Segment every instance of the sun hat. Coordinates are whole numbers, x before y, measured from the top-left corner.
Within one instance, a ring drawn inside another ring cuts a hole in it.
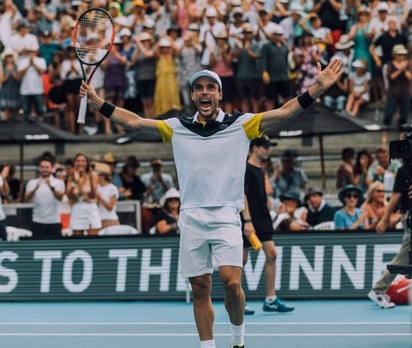
[[[273,25],[273,26],[270,31],[271,31],[271,34],[276,35],[282,35],[284,34],[284,30],[283,29],[279,24],[277,24]]]
[[[140,41],[144,41],[151,40],[152,38],[152,37],[149,33],[145,32],[143,32],[138,36],[140,37],[138,37]]]
[[[171,47],[171,43],[170,39],[169,39],[165,37],[159,40],[159,47]]]
[[[169,188],[164,195],[160,198],[159,203],[163,206],[167,201],[168,200],[174,198],[180,199],[180,195],[179,191],[175,188]]]
[[[280,195],[279,198],[282,203],[285,200],[293,200],[297,202],[299,206],[300,205],[301,205],[300,195],[297,191],[291,190],[290,190],[285,193]]]
[[[17,59],[17,53],[12,49],[8,47],[7,46],[1,54],[1,60],[3,60],[8,56],[12,56],[14,61],[18,60]]]
[[[219,31],[215,36],[216,39],[227,39],[228,37],[227,32],[224,28],[224,30]]]
[[[110,166],[108,164],[99,162],[95,162],[94,165],[94,171],[98,174],[105,174],[110,175],[111,173]]]
[[[116,157],[110,152],[106,153],[103,157],[103,161],[107,163],[116,163],[117,161]]]
[[[359,60],[355,60],[352,64],[353,67],[356,68],[366,68],[365,62],[363,60],[357,59]]]
[[[205,13],[205,16],[208,17],[217,17],[217,12],[215,8],[213,7],[208,7]]]
[[[119,32],[119,37],[126,36],[131,37],[132,35],[131,31],[129,30],[131,29],[126,28],[122,28]]]
[[[338,194],[338,198],[341,203],[344,203],[344,199],[347,193],[353,191],[355,191],[358,195],[358,200],[362,200],[362,191],[358,186],[351,184],[347,184],[349,185],[346,185],[342,188],[340,190]]]
[[[408,50],[406,49],[404,45],[401,44],[397,44],[396,46],[395,44],[392,50],[392,54],[395,55],[406,55],[408,54]]]
[[[253,28],[251,24],[246,22],[247,23],[243,23],[242,28],[242,32],[245,33],[253,33]]]
[[[207,77],[212,79],[219,85],[220,91],[222,88],[222,83],[220,78],[215,72],[208,70],[202,70],[193,74],[189,81],[190,86],[192,87],[194,82],[198,79],[202,77]]]
[[[347,35],[342,35],[339,40],[335,45],[335,48],[338,50],[344,50],[353,47],[355,44],[353,40],[349,40]]]

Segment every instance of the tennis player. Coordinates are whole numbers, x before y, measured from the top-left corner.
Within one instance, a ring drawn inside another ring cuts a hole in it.
[[[316,82],[304,93],[286,103],[280,108],[256,114],[246,113],[227,114],[218,107],[223,95],[221,80],[217,74],[208,70],[197,71],[190,79],[191,97],[197,111],[192,117],[175,117],[164,120],[147,119],[125,109],[106,102],[96,94],[94,88],[83,82],[79,91],[82,98],[87,92],[89,105],[98,109],[102,115],[127,128],[148,132],[153,131],[160,135],[163,141],[172,143],[174,157],[181,198],[181,209],[179,221],[180,239],[180,256],[183,275],[189,278],[192,288],[194,312],[201,348],[215,348],[215,343],[213,331],[214,313],[211,298],[212,278],[213,266],[218,267],[225,294],[225,305],[232,327],[232,348],[244,348],[244,306],[245,298],[241,284],[243,247],[240,214],[244,206],[244,182],[246,162],[250,140],[262,136],[265,130],[280,128],[283,120],[299,113],[314,102],[323,92],[337,81],[342,73],[342,64],[340,60],[335,60],[322,70],[319,64]]]

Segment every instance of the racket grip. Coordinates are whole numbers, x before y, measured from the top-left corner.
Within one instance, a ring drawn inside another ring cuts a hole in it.
[[[86,115],[87,109],[87,94],[81,98],[80,103],[78,114],[77,123],[80,124],[84,124],[85,122]]]

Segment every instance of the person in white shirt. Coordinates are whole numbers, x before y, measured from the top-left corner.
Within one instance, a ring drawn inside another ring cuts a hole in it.
[[[32,228],[33,238],[38,239],[53,239],[61,237],[61,223],[59,211],[59,201],[61,201],[65,192],[65,185],[63,181],[52,176],[53,170],[53,165],[50,159],[42,158],[39,163],[38,169],[39,173],[39,177],[34,179],[29,180],[26,186],[25,201],[32,202],[33,204],[32,219]]]
[[[17,71],[17,76],[21,79],[20,88],[20,92],[22,100],[22,107],[25,115],[30,116],[32,106],[34,105],[35,111],[38,117],[42,117],[45,112],[44,96],[44,92],[42,76],[47,69],[47,64],[44,58],[37,56],[39,48],[38,43],[32,42],[26,48],[27,56],[18,60]]]
[[[16,32],[10,38],[8,42],[8,46],[15,51],[18,55],[18,62],[24,58],[27,58],[27,47],[35,43],[39,45],[37,37],[29,32],[29,22],[25,19],[21,19],[18,23],[16,27]]]
[[[96,163],[94,169],[98,176],[97,193],[98,209],[102,224],[102,229],[111,226],[120,225],[119,221],[118,216],[116,212],[116,203],[119,197],[119,193],[118,189],[115,185],[111,183],[111,170],[109,165],[104,163]]]

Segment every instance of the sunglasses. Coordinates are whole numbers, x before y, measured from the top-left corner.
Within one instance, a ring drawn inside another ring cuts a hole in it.
[[[375,190],[375,192],[380,193],[385,193],[385,190]]]
[[[359,195],[353,194],[349,194],[344,197],[346,198],[356,198],[357,200],[358,196]]]

